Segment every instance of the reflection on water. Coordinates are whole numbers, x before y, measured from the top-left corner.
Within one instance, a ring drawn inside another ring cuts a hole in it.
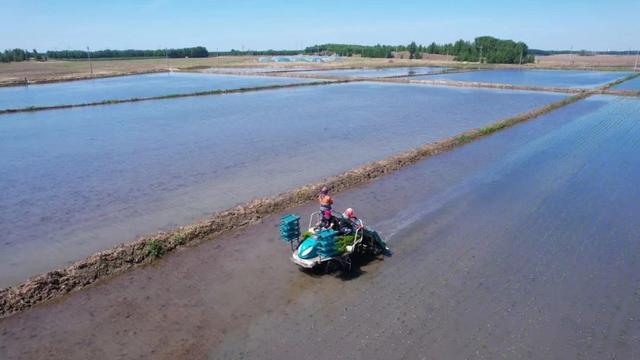
[[[265,196],[342,172],[355,166],[549,103],[564,97],[557,94],[470,89],[438,88],[416,85],[355,83],[217,96],[199,97],[43,112],[5,115],[0,123],[0,190],[3,205],[0,209],[0,286],[23,280],[26,276],[45,271],[141,234],[188,223],[207,214],[259,196]]]
[[[67,104],[75,104],[95,102],[106,100],[125,99],[187,93],[216,90],[224,90],[248,87],[297,83],[310,81],[305,79],[300,79],[277,77],[218,75],[195,73],[160,73],[154,74],[137,75],[45,84],[9,87],[0,87],[0,109],[14,109],[35,106],[47,106]]]
[[[514,85],[552,87],[583,88],[590,88],[605,85],[608,83],[628,75],[628,73],[622,72],[605,72],[570,70],[527,70],[504,69],[500,70],[486,70],[412,77],[411,79],[418,80],[445,80],[475,82],[498,83]]]

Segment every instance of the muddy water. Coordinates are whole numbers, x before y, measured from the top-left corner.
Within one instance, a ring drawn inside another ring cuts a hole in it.
[[[392,154],[561,99],[557,94],[438,88],[412,85],[368,84],[343,84],[327,86],[105,106],[3,116],[0,126],[0,153],[4,154],[0,167],[0,192],[4,206],[0,207],[0,287],[17,283],[32,275],[53,269],[136,236],[189,223],[214,211],[222,210],[255,197],[270,195],[326,177]]]
[[[412,77],[410,79],[417,80],[421,79],[426,80],[448,80],[455,81],[476,82],[497,83],[515,85],[549,87],[586,88],[591,88],[604,85],[608,83],[628,75],[630,73],[622,72],[605,72],[589,71],[567,70],[526,70],[502,69],[500,70],[487,70],[457,73]]]
[[[377,69],[373,68],[369,69],[355,69],[333,70],[311,71],[304,71],[299,74],[310,74],[322,76],[326,76],[331,78],[336,77],[382,77],[411,75],[428,74],[434,72],[438,72],[447,69],[443,67],[401,67],[397,68],[383,68]]]
[[[568,359],[637,358],[640,351],[639,234],[635,221],[640,205],[633,195],[640,178],[640,100],[594,97],[436,157],[362,187],[336,196],[336,208],[353,206],[367,222],[383,233],[394,251],[394,256],[357,267],[354,277],[310,276],[296,270],[287,259],[287,246],[277,240],[277,215],[249,229],[176,253],[153,267],[134,271],[58,302],[0,321],[0,356],[11,358],[63,357],[73,359],[102,358],[301,358],[320,353],[327,358],[423,358],[432,359],[497,358]],[[306,214],[316,207],[311,204],[292,211]]]
[[[97,102],[105,100],[128,99],[138,97],[146,97],[217,90],[237,89],[247,87],[300,83],[310,81],[306,79],[300,79],[277,77],[218,75],[195,73],[160,73],[106,78],[100,79],[9,87],[0,87],[0,110],[23,108],[33,106],[48,106]]]
[[[636,78],[624,82],[612,88],[614,90],[633,90],[637,91],[640,90],[640,77],[636,77]]]

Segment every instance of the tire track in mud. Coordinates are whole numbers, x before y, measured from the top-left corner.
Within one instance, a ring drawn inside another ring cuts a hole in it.
[[[461,134],[419,147],[382,160],[373,162],[317,183],[303,186],[272,197],[256,199],[228,210],[215,213],[210,217],[193,224],[179,227],[171,231],[141,237],[135,240],[95,254],[77,262],[66,268],[52,271],[32,278],[24,283],[0,290],[0,318],[29,308],[39,303],[51,300],[137,266],[150,263],[155,259],[189,243],[194,243],[206,237],[215,236],[232,230],[236,230],[258,222],[266,216],[313,200],[322,186],[329,186],[335,192],[340,192],[369,182],[374,179],[397,171],[413,164],[425,158],[439,154],[514,125],[534,118],[590,96],[593,93],[581,93],[548,105],[498,121],[485,127],[469,130]]]

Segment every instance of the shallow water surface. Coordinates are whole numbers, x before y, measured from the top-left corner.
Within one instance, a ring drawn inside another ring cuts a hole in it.
[[[529,70],[507,69],[502,69],[498,70],[484,70],[465,72],[412,77],[410,79],[463,81],[468,82],[476,82],[497,83],[515,85],[549,87],[584,88],[591,88],[601,86],[628,75],[626,72],[606,72],[571,70]]]
[[[46,358],[85,359],[97,353],[109,359],[125,354],[130,358],[179,357],[222,359],[264,359],[305,358],[318,352],[327,358],[395,359],[636,359],[640,348],[640,291],[640,232],[636,219],[640,206],[635,195],[640,178],[640,99],[595,96],[449,151],[334,197],[337,210],[353,207],[366,224],[383,233],[394,255],[369,262],[354,262],[352,273],[315,276],[298,270],[289,260],[289,246],[278,240],[277,224],[281,213],[270,216],[261,223],[178,252],[149,267],[145,267],[0,321],[0,358]],[[313,202],[286,211],[305,216],[317,208]],[[300,339],[311,339],[301,346]]]
[[[23,108],[33,106],[47,106],[99,102],[105,100],[128,99],[138,97],[147,97],[217,90],[225,90],[249,87],[298,83],[311,81],[307,79],[277,77],[221,75],[173,72],[167,73],[136,75],[44,84],[37,84],[25,86],[0,87],[0,110]]]
[[[357,358],[510,359],[637,358],[640,345],[639,307],[640,257],[639,230],[636,220],[640,205],[635,195],[640,176],[640,100],[597,96],[420,163],[337,198],[341,207],[352,206],[387,238],[394,255],[364,267],[354,280],[302,278],[294,301],[284,299],[256,316],[243,330],[234,329],[209,356],[216,359],[241,357],[256,358],[302,357],[306,354],[322,352],[329,359],[357,353]],[[296,346],[301,338],[314,339],[303,348]]]
[[[255,197],[273,194],[344,171],[359,165],[559,100],[565,96],[557,94],[373,83],[353,83],[218,96],[196,97],[74,109],[5,115],[0,122],[0,193],[3,199],[0,209],[0,286],[5,286],[95,252],[139,235],[191,222],[214,211],[222,210]]]
[[[322,76],[326,76],[330,78],[337,77],[367,77],[374,78],[379,77],[402,76],[425,74],[447,70],[443,67],[399,67],[395,68],[377,68],[351,69],[334,70],[306,71],[300,73],[302,74],[310,74]]]

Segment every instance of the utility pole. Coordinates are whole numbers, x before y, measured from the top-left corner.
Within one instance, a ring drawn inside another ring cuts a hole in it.
[[[87,54],[90,66],[90,71],[92,78],[93,76],[93,71],[92,62],[90,54],[90,49],[88,45],[87,48]]]
[[[634,68],[634,72],[638,71],[637,70],[639,57],[640,55],[640,50],[637,50],[635,62]]]
[[[571,45],[570,53],[570,57],[571,65],[575,64],[574,63],[573,54],[573,45]]]
[[[168,48],[165,48],[165,57],[166,67],[168,71],[170,70],[169,63],[168,52]]]
[[[482,64],[482,55],[483,47],[484,46],[480,45],[480,50],[479,63]]]

